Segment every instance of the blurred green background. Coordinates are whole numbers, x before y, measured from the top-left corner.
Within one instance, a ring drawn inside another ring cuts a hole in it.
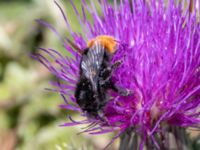
[[[59,125],[67,121],[67,114],[71,114],[74,118],[79,119],[77,114],[71,111],[62,110],[57,106],[63,103],[62,99],[58,94],[49,92],[43,89],[50,87],[49,80],[54,79],[50,72],[39,63],[31,58],[28,54],[37,52],[39,47],[58,49],[62,54],[67,55],[67,51],[62,47],[62,43],[58,39],[54,33],[45,27],[35,22],[35,19],[42,19],[51,23],[64,36],[68,36],[69,34],[66,30],[63,18],[59,10],[56,6],[53,0],[0,0],[0,150],[63,150],[101,150],[110,140],[112,135],[93,136],[86,134],[77,135],[77,133],[81,131],[81,127],[59,127]],[[72,8],[68,0],[63,0],[60,2],[57,0],[66,13],[74,31],[81,32],[79,25]],[[119,139],[108,149],[113,150],[118,148]],[[76,6],[79,10],[81,9],[80,0],[73,0]],[[198,135],[197,131],[193,131],[192,137]]]
[[[53,0],[0,0],[0,150],[11,150],[15,149],[20,150],[56,150],[68,149],[66,150],[102,149],[109,141],[111,135],[95,136],[90,136],[87,134],[76,135],[81,131],[80,127],[59,127],[59,125],[67,121],[67,114],[71,114],[78,119],[75,113],[60,109],[58,105],[63,103],[62,99],[58,94],[49,92],[43,89],[50,87],[49,80],[53,78],[49,71],[36,61],[29,56],[29,53],[34,53],[38,51],[38,47],[51,48],[57,49],[65,55],[67,55],[66,50],[62,47],[62,43],[58,39],[52,31],[41,25],[35,22],[35,19],[42,19],[49,22],[63,34],[63,36],[67,36],[69,34],[66,30],[63,18],[59,10],[56,6]],[[80,32],[78,21],[75,19],[75,15],[69,2],[69,0],[64,0],[59,3],[66,13],[74,31]],[[79,10],[80,8],[80,0],[73,0]],[[117,144],[113,144],[110,149],[115,149]]]

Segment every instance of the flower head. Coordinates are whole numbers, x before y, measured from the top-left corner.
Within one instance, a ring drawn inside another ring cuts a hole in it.
[[[160,132],[163,126],[197,127],[200,123],[200,25],[198,19],[199,10],[195,9],[191,10],[191,4],[184,1],[175,4],[173,0],[169,0],[167,4],[163,0],[156,1],[150,0],[146,1],[134,0],[131,1],[127,0],[122,1],[118,4],[116,0],[113,5],[109,4],[106,0],[98,1],[102,12],[98,13],[93,1],[89,5],[83,0],[81,1],[82,9],[81,16],[71,0],[71,3],[78,18],[84,34],[80,34],[73,32],[61,8],[61,11],[64,17],[67,28],[71,35],[74,41],[80,49],[84,49],[87,45],[87,41],[93,39],[99,35],[109,35],[115,38],[121,44],[112,59],[112,63],[118,60],[122,60],[122,64],[113,72],[113,81],[120,87],[128,89],[132,91],[133,95],[125,97],[111,91],[109,92],[110,98],[104,109],[104,114],[108,121],[103,121],[99,119],[93,119],[87,118],[82,121],[75,121],[70,118],[72,122],[63,125],[92,124],[97,124],[84,131],[94,134],[109,132],[114,130],[118,130],[119,134],[130,128],[134,128],[134,131],[140,134],[144,137],[150,136],[154,140],[153,136],[155,132]],[[79,65],[81,56],[70,44],[67,40],[63,40],[63,44],[67,51],[71,53],[72,57],[66,57],[51,49],[42,49],[54,59],[54,64],[60,67],[56,67],[44,57],[39,55],[40,61],[61,81],[52,83],[63,98],[65,102],[61,107],[74,110],[84,115],[77,104],[73,93],[79,77]],[[94,23],[88,21],[85,14],[86,10],[90,13]],[[42,21],[39,22],[46,25],[59,35],[52,26],[48,25]],[[197,6],[194,0],[193,6]]]

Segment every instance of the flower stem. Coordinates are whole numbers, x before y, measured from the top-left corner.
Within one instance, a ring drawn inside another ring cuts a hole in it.
[[[159,150],[157,149],[166,150],[186,150],[191,149],[192,145],[192,141],[190,140],[189,136],[186,132],[186,130],[187,129],[173,126],[171,127],[165,128],[165,131],[163,127],[163,129],[162,132],[157,133],[156,132],[154,136],[156,141],[158,144],[159,148],[155,146],[155,143],[153,143],[151,138],[149,137],[146,138],[144,146],[142,149],[147,150]],[[119,150],[141,150],[140,143],[141,145],[142,139],[141,135],[138,134],[129,129],[122,134],[120,139],[121,139],[120,143]]]
[[[120,140],[120,145],[119,150],[137,150],[138,146],[139,137],[133,132],[129,132],[130,130],[128,132],[128,130],[124,132],[120,138],[121,142]]]

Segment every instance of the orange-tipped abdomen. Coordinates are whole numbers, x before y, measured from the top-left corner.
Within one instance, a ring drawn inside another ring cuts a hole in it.
[[[89,48],[93,46],[93,44],[97,41],[108,50],[108,52],[112,54],[115,53],[116,49],[116,44],[117,46],[116,39],[115,41],[114,37],[106,35],[100,35],[102,36],[97,36],[96,38],[91,40],[91,41],[88,42],[88,46]]]

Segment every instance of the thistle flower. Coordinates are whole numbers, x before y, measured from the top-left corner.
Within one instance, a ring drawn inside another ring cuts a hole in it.
[[[104,110],[107,121],[96,119],[87,118],[78,106],[74,97],[74,91],[79,75],[79,65],[81,56],[70,44],[67,40],[62,40],[63,44],[67,51],[71,53],[72,57],[63,56],[57,51],[50,49],[41,49],[54,59],[53,64],[45,57],[39,54],[37,55],[39,59],[60,81],[51,83],[56,87],[55,91],[59,92],[63,98],[65,103],[61,107],[79,112],[86,119],[81,121],[75,121],[70,116],[71,123],[65,123],[64,126],[84,124],[88,124],[88,128],[83,132],[88,132],[91,134],[100,134],[117,130],[118,133],[114,139],[129,129],[140,136],[140,149],[147,145],[147,141],[153,142],[158,147],[162,147],[157,138],[165,137],[165,132],[171,127],[179,127],[183,128],[190,127],[199,128],[200,120],[200,37],[199,10],[195,7],[198,3],[192,0],[193,4],[185,1],[179,1],[174,4],[174,0],[170,0],[166,3],[162,0],[155,1],[151,0],[146,1],[134,0],[131,1],[127,0],[122,1],[118,4],[116,0],[114,0],[114,5],[109,4],[106,0],[98,1],[101,11],[99,15],[93,1],[91,0],[89,5],[83,0],[81,0],[82,14],[79,13],[72,1],[71,2],[80,24],[82,30],[84,34],[73,32],[67,19],[61,7],[57,4],[61,11],[68,30],[77,46],[81,49],[85,48],[88,40],[92,39],[99,35],[109,35],[114,37],[124,46],[120,46],[113,58],[112,63],[121,59],[123,63],[113,72],[113,81],[119,86],[131,90],[134,94],[131,96],[123,97],[116,93],[110,92],[110,98]],[[39,22],[45,25],[54,31],[61,38],[60,34],[50,25],[43,21],[39,20]],[[92,17],[93,23],[88,21],[85,15],[87,10]]]

